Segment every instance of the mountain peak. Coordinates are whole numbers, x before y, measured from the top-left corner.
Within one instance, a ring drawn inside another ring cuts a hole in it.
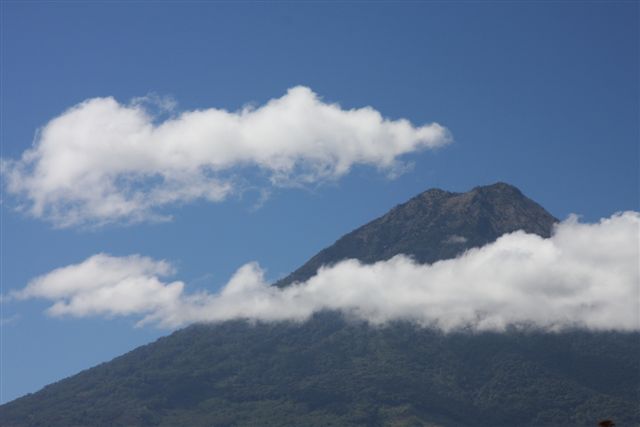
[[[466,193],[457,193],[435,188],[427,190],[406,202],[395,207],[386,214],[351,232],[321,251],[300,268],[274,285],[282,287],[297,281],[303,281],[313,276],[322,265],[330,265],[347,258],[355,258],[365,263],[374,263],[401,254],[412,256],[417,262],[428,263],[454,257],[470,248],[482,246],[495,240],[504,234],[519,230],[549,238],[557,220],[537,203],[528,198],[515,186],[502,182],[476,187]]]
[[[482,186],[478,186],[474,187],[471,191],[486,191],[507,192],[522,195],[522,192],[516,187],[506,182],[498,181],[497,183]]]

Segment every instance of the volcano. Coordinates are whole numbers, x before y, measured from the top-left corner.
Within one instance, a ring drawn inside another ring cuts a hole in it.
[[[452,426],[595,426],[602,420],[614,420],[617,426],[640,426],[639,392],[640,376],[640,333],[573,330],[550,332],[512,328],[504,332],[442,332],[399,320],[379,327],[346,317],[338,312],[319,312],[304,323],[284,322],[259,323],[238,320],[191,326],[0,407],[0,425],[7,426]],[[557,219],[510,184],[499,183],[458,193],[435,189],[426,191],[344,236],[273,286],[285,287],[312,277],[320,267],[351,258],[370,264],[403,253],[424,264],[455,257],[469,249],[493,242],[503,234],[519,230],[549,238]]]

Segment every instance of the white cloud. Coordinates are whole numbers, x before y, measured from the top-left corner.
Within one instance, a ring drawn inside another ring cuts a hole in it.
[[[25,202],[25,207],[33,216],[46,219],[61,227],[83,224],[99,225],[111,222],[133,222],[168,219],[159,208],[201,199],[213,202],[221,201],[238,188],[231,177],[238,168],[254,167],[263,172],[272,186],[296,186],[336,179],[344,175],[356,164],[371,165],[392,175],[403,169],[399,156],[427,148],[435,148],[451,141],[448,131],[437,123],[415,126],[405,119],[389,120],[371,107],[346,110],[335,104],[324,103],[310,88],[299,86],[258,108],[248,108],[235,112],[212,108],[185,112],[159,122],[146,106],[149,102],[157,104],[162,113],[175,107],[171,101],[155,97],[134,100],[128,105],[119,103],[111,97],[90,99],[75,106],[49,122],[38,133],[33,148],[24,152],[20,160],[2,160],[2,171],[8,192],[18,196]]]
[[[463,236],[455,235],[450,235],[445,241],[444,239],[444,243],[449,244],[462,244],[466,243],[468,239]]]
[[[195,322],[212,322],[241,318],[265,321],[303,320],[319,310],[340,310],[373,323],[404,319],[446,330],[469,328],[477,330],[502,330],[509,325],[530,325],[557,330],[568,327],[596,329],[640,330],[639,261],[640,213],[626,212],[593,224],[581,224],[573,217],[560,224],[550,239],[519,232],[509,234],[484,247],[470,250],[458,258],[422,266],[403,256],[366,266],[352,259],[324,269],[307,281],[282,289],[271,286],[264,280],[264,273],[255,262],[241,267],[219,293],[184,294],[182,282],[164,283],[157,279],[172,270],[165,262],[137,256],[122,259],[98,254],[79,264],[56,270],[31,282],[19,295],[23,297],[45,297],[55,302],[48,312],[53,315],[137,314],[143,317],[140,323],[156,323],[165,327],[176,327]]]
[[[150,258],[137,255],[126,257],[114,257],[104,254],[97,254],[78,264],[72,265],[54,270],[33,280],[23,290],[11,294],[16,299],[45,298],[56,302],[48,309],[48,313],[55,316],[68,315],[80,317],[92,315],[123,315],[148,313],[169,307],[181,297],[184,286],[183,282],[163,283],[160,278],[173,274],[173,268],[166,261],[156,261]]]

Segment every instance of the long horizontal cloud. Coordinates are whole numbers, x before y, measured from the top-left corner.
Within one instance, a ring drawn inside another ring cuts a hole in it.
[[[553,236],[547,239],[521,232],[509,234],[484,247],[470,250],[458,258],[421,266],[403,255],[368,266],[353,259],[323,268],[308,281],[282,289],[271,286],[264,280],[264,273],[255,262],[242,266],[219,293],[185,294],[183,282],[163,282],[160,278],[173,274],[173,269],[165,262],[138,256],[120,258],[102,254],[96,255],[79,264],[55,270],[30,282],[24,289],[12,295],[18,298],[45,298],[54,302],[47,312],[52,316],[139,315],[141,324],[154,323],[171,328],[195,322],[215,322],[239,318],[265,321],[304,320],[315,312],[323,310],[339,310],[373,323],[404,319],[446,330],[469,328],[480,330],[502,330],[509,325],[532,325],[553,329],[576,327],[595,329],[640,330],[639,259],[640,213],[626,212],[593,224],[583,224],[572,218],[558,225]]]
[[[398,156],[447,144],[451,140],[447,129],[435,123],[415,127],[406,119],[390,120],[371,107],[346,110],[335,104],[324,103],[310,88],[299,86],[289,89],[285,95],[258,108],[248,108],[235,112],[215,108],[185,112],[160,122],[139,100],[123,106],[111,97],[88,99],[50,121],[38,134],[33,148],[24,152],[20,160],[2,160],[2,172],[9,192],[23,199],[25,207],[33,216],[46,219],[61,227],[82,224],[102,224],[112,222],[135,222],[166,218],[159,208],[200,199],[214,202],[223,200],[238,188],[232,177],[236,169],[250,167],[259,169],[273,186],[297,186],[342,177],[355,164],[371,165],[391,173],[402,168]]]

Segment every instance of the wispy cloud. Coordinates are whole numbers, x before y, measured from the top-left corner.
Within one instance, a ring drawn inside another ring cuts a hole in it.
[[[462,244],[466,243],[468,239],[463,236],[455,235],[451,235],[445,240],[444,241],[445,244]]]
[[[0,327],[4,327],[12,325],[16,323],[20,320],[20,315],[16,314],[6,317],[0,317]]]
[[[593,224],[580,223],[573,217],[558,225],[553,236],[547,239],[521,232],[509,234],[486,246],[468,251],[458,258],[421,266],[403,255],[368,266],[353,259],[321,269],[318,274],[307,281],[282,289],[271,286],[265,281],[263,270],[255,263],[249,263],[239,269],[219,293],[185,294],[183,282],[166,283],[160,280],[173,271],[166,262],[138,256],[119,258],[102,254],[94,256],[79,264],[59,269],[35,279],[16,295],[22,298],[40,297],[52,300],[55,304],[47,311],[54,316],[127,315],[136,314],[141,316],[140,324],[154,323],[171,328],[195,322],[214,322],[240,318],[264,321],[304,320],[319,310],[338,310],[374,323],[403,319],[448,331],[463,328],[479,330],[502,330],[509,325],[531,325],[552,329],[575,327],[603,330],[607,329],[640,330],[639,255],[640,213],[626,212]]]
[[[24,207],[31,215],[48,220],[60,227],[86,224],[97,225],[115,222],[134,222],[168,219],[167,213],[161,208],[200,199],[215,202],[221,201],[239,189],[232,176],[241,168],[257,168],[271,186],[282,187],[303,185],[336,179],[346,174],[354,164],[372,165],[391,176],[404,169],[399,156],[423,149],[441,146],[451,141],[448,131],[436,123],[415,126],[405,119],[390,120],[373,108],[343,109],[337,104],[326,103],[307,87],[297,86],[281,97],[256,108],[247,108],[234,112],[214,108],[185,112],[160,120],[159,116],[175,109],[175,103],[155,96],[134,99],[130,104],[121,104],[111,97],[88,99],[53,119],[39,131],[33,148],[25,151],[19,160],[2,160],[2,172],[8,192],[22,200]],[[156,105],[156,114],[152,113],[148,103]]]

